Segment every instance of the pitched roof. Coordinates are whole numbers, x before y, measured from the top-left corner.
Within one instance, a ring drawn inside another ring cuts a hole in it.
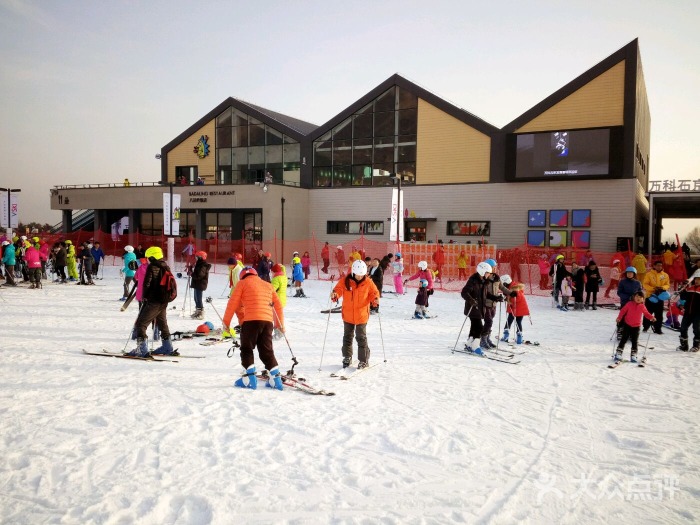
[[[255,105],[240,99],[235,99],[261,113],[265,115],[270,119],[277,121],[287,127],[295,130],[303,135],[307,135],[317,128],[318,125],[301,120],[278,112],[273,111],[263,107]]]

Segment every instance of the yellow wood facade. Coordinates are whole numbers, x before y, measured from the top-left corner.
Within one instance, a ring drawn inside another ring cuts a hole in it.
[[[572,129],[623,125],[625,64],[623,60],[532,120],[515,131],[518,133],[546,131],[561,129]]]
[[[215,183],[215,170],[216,148],[215,135],[216,131],[215,126],[215,120],[211,120],[188,138],[184,140],[170,151],[167,153],[168,167],[168,172],[167,176],[169,182],[175,182],[175,168],[178,166],[197,166],[198,176],[203,178],[206,184],[211,184]],[[203,159],[199,158],[194,149],[202,135],[208,135],[208,143],[210,147],[208,156]]]
[[[489,182],[490,166],[491,138],[437,108],[419,97],[418,102],[416,169],[416,184],[435,184],[485,182]]]

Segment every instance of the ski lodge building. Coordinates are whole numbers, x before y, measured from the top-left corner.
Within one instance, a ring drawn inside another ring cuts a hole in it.
[[[56,186],[51,193],[51,209],[62,210],[64,233],[78,226],[76,210],[86,210],[94,231],[109,232],[111,225],[128,217],[128,234],[162,235],[164,193],[180,195],[180,236],[236,240],[248,235],[253,242],[269,239],[317,239],[339,245],[361,236],[386,243],[401,225],[404,241],[474,244],[485,242],[505,249],[524,245],[609,252],[647,247],[649,203],[646,197],[650,164],[650,115],[638,44],[635,39],[500,129],[396,74],[319,126],[229,97],[161,147],[161,180],[151,183],[69,186]],[[403,192],[392,221],[392,195],[399,184]]]

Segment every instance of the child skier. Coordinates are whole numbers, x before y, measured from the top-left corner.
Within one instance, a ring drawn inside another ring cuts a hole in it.
[[[522,344],[523,340],[523,333],[522,320],[524,316],[529,315],[529,308],[524,293],[525,286],[524,284],[513,281],[510,275],[503,275],[500,280],[509,291],[508,296],[509,297],[507,311],[508,315],[502,339],[503,342],[508,342],[511,323],[515,320],[516,324],[516,344]]]
[[[628,339],[631,340],[631,353],[630,362],[637,363],[637,342],[643,317],[653,321],[654,317],[647,309],[644,304],[644,292],[638,291],[633,295],[633,299],[626,304],[620,311],[616,319],[618,326],[622,326],[622,334],[614,358],[615,362],[621,361],[623,353],[624,347]]]
[[[666,315],[666,320],[664,324],[668,327],[679,331],[681,324],[679,319],[683,314],[684,302],[682,299],[674,302],[670,302],[669,309]]]
[[[404,266],[401,253],[395,253],[394,260],[391,264],[394,274],[393,278],[395,293],[402,296],[404,292],[402,278],[403,280],[403,275]]]
[[[486,308],[485,304],[487,289],[487,285],[486,280],[490,274],[492,269],[490,265],[485,262],[480,262],[476,268],[476,272],[468,280],[461,292],[461,296],[465,301],[464,314],[470,318],[470,328],[469,337],[465,346],[466,350],[477,355],[483,355],[483,351],[480,345],[484,343],[485,335],[483,331],[483,320],[486,314]]]
[[[331,295],[331,300],[336,302],[341,298],[343,299],[342,314],[344,325],[344,331],[342,351],[343,359],[343,367],[349,367],[352,361],[353,352],[352,341],[354,335],[358,344],[358,369],[369,367],[370,350],[367,343],[366,327],[369,316],[369,305],[379,305],[379,292],[373,282],[367,276],[367,266],[363,261],[357,260],[352,265],[351,272],[336,284]]]
[[[569,311],[568,304],[569,298],[571,297],[573,289],[572,286],[572,281],[571,277],[567,276],[562,280],[560,292],[562,297],[562,301],[560,306],[557,307],[563,311]]]
[[[427,287],[429,282],[425,279],[421,279],[419,287],[417,291],[417,296],[415,300],[415,306],[414,319],[427,319],[431,317],[428,314],[427,309],[429,301],[428,291]]]
[[[610,291],[617,288],[621,277],[621,273],[622,269],[621,264],[619,258],[612,261],[612,266],[610,272],[610,282],[604,294],[604,298],[609,298]]]
[[[304,293],[302,286],[304,281],[304,273],[303,268],[300,257],[293,257],[293,264],[294,264],[292,277],[295,285],[296,291],[294,297],[298,297],[305,298],[306,296]]]

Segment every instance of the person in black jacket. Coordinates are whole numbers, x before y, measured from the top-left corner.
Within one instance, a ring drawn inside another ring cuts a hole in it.
[[[91,246],[86,242],[82,242],[82,248],[78,256],[81,264],[80,280],[78,284],[87,285],[94,285],[92,277],[92,268],[94,259],[91,250]]]
[[[203,296],[203,292],[207,289],[208,283],[208,277],[211,264],[206,262],[207,254],[205,251],[199,251],[195,253],[196,260],[191,277],[191,287],[194,292],[194,296],[196,311],[190,316],[194,319],[204,319]]]
[[[261,258],[257,265],[257,273],[259,277],[269,283],[271,282],[270,271],[273,264],[271,260],[271,253],[267,252],[262,254]]]
[[[592,309],[597,311],[597,294],[602,283],[600,272],[594,260],[591,260],[588,264],[585,270],[586,280],[585,291],[586,289],[585,309],[589,309],[589,303],[592,295]]]
[[[553,289],[552,293],[554,300],[554,305],[558,307],[560,290],[561,288],[561,284],[565,277],[572,276],[570,272],[568,272],[564,263],[564,255],[557,255],[554,263],[550,269],[549,275],[553,277]]]
[[[138,357],[149,357],[149,353],[147,341],[147,328],[154,320],[159,330],[163,345],[152,352],[156,355],[177,355],[170,339],[170,332],[167,321],[167,309],[169,301],[161,285],[165,272],[171,270],[163,258],[163,253],[160,247],[154,246],[147,249],[145,255],[149,262],[143,281],[142,300],[142,306],[138,314],[135,324],[137,336],[137,348],[125,354]]]
[[[571,272],[574,301],[574,310],[583,311],[584,309],[584,301],[583,296],[585,285],[585,276],[584,269],[579,266],[576,262],[572,262]]]
[[[470,329],[469,336],[466,346],[467,351],[483,356],[483,351],[479,345],[484,334],[483,325],[483,320],[486,314],[486,299],[487,289],[486,282],[492,270],[491,266],[487,262],[482,262],[477,265],[476,271],[467,281],[460,294],[465,301],[464,314],[470,318]]]
[[[57,242],[54,246],[53,250],[55,255],[54,262],[54,267],[57,274],[56,282],[66,283],[67,277],[65,272],[67,252],[66,251],[65,243],[61,242]]]
[[[371,262],[369,266],[369,278],[373,281],[379,292],[381,298],[382,295],[383,277],[383,270],[379,259],[375,258]],[[370,312],[379,312],[379,307],[378,305],[375,307],[370,307]]]

